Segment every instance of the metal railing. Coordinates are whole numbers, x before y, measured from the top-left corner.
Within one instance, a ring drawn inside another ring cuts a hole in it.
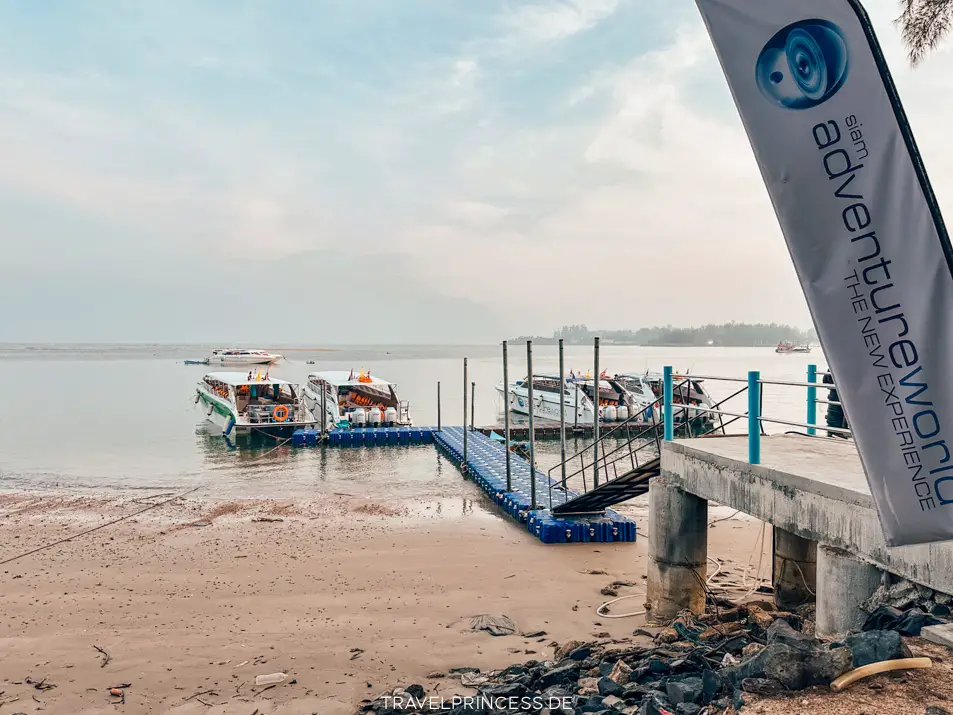
[[[553,508],[553,491],[568,493],[568,481],[582,477],[582,494],[590,491],[586,476],[591,471],[593,475],[593,489],[598,486],[598,474],[605,473],[605,484],[631,474],[658,458],[661,452],[661,442],[674,440],[676,436],[689,438],[706,437],[719,433],[727,435],[725,428],[739,420],[747,419],[748,462],[759,465],[761,457],[761,437],[766,435],[765,424],[804,428],[808,436],[818,436],[818,432],[827,432],[828,436],[851,437],[849,428],[817,424],[817,404],[841,406],[841,402],[818,398],[817,389],[836,390],[835,383],[818,382],[818,376],[826,375],[810,364],[806,381],[763,379],[758,371],[750,371],[746,378],[704,375],[674,376],[672,367],[664,367],[662,396],[604,434],[592,443],[549,469],[549,508]],[[764,385],[788,387],[803,387],[807,389],[807,408],[805,422],[767,416],[764,411]],[[676,395],[689,395],[694,380],[740,383],[744,386],[707,407],[676,402]],[[727,410],[722,406],[742,396],[747,395],[746,409]],[[639,420],[646,414],[651,415],[651,423],[647,427]],[[555,480],[552,473],[562,470],[562,479]],[[579,466],[570,471],[564,468],[577,461]],[[660,423],[656,416],[660,405],[662,415]],[[586,456],[590,451],[596,456],[587,461]],[[633,425],[638,425],[639,430],[633,435]],[[610,446],[608,441],[623,440]]]
[[[553,506],[553,490],[568,492],[568,481],[581,476],[583,493],[589,491],[586,475],[590,470],[594,474],[605,473],[605,484],[635,472],[659,458],[662,436],[668,430],[664,416],[661,423],[657,416],[661,409],[663,416],[668,411],[668,421],[673,435],[678,434],[691,438],[708,436],[719,432],[726,435],[725,427],[747,415],[737,415],[719,410],[719,406],[745,392],[745,387],[707,408],[701,406],[675,403],[673,395],[682,393],[687,397],[690,393],[692,378],[686,378],[668,390],[670,410],[665,410],[665,394],[640,410],[602,435],[596,443],[591,444],[549,469],[549,507]],[[578,458],[580,466],[557,481],[553,479],[553,472],[573,463]],[[599,455],[587,462],[585,455],[601,443],[609,443],[619,440],[623,442],[605,446]],[[640,419],[646,414],[650,415],[650,423],[647,427]],[[717,421],[704,419],[708,414],[717,415]],[[733,417],[727,423],[723,416]],[[633,426],[639,430],[633,435]],[[620,474],[619,463],[624,464]],[[593,489],[597,486],[594,479]]]

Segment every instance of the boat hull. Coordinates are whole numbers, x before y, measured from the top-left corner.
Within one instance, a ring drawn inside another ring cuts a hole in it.
[[[314,417],[319,426],[321,422],[321,392],[313,390],[309,383],[302,389],[302,399],[305,406]],[[329,397],[326,401],[326,408],[327,412],[325,425],[327,429],[332,429],[341,421],[345,419],[341,414],[333,399]],[[381,422],[385,426],[412,426],[412,420],[408,411],[403,419],[398,418],[393,424]]]
[[[312,419],[294,421],[290,420],[279,423],[250,423],[247,419],[236,414],[235,409],[223,400],[217,399],[203,392],[197,392],[195,404],[197,408],[204,416],[207,421],[218,427],[223,436],[231,438],[246,438],[255,436],[270,437],[277,439],[283,439],[290,438],[295,430],[315,427],[316,422]]]
[[[208,364],[211,366],[230,367],[269,366],[274,364],[280,360],[281,356],[277,356],[265,357],[235,356],[213,356],[208,359]]]
[[[593,422],[594,416],[592,405],[588,398],[580,394],[578,409],[573,395],[565,397],[564,405],[565,419],[566,423],[579,423],[588,424]],[[541,392],[534,394],[534,405],[533,416],[537,418],[556,422],[560,422],[560,406],[559,397],[553,393]],[[529,404],[528,389],[510,387],[507,394],[501,386],[497,386],[497,390],[502,396],[506,393],[507,406],[513,413],[529,415]]]

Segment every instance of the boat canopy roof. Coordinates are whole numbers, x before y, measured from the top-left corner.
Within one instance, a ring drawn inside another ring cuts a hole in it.
[[[252,379],[248,380],[248,372],[215,372],[204,375],[206,380],[212,380],[224,383],[232,386],[269,384],[272,385],[294,385],[294,383],[277,378],[268,378],[256,379],[259,373],[256,371],[252,373]]]
[[[643,373],[619,373],[617,377],[624,378],[642,378],[654,381],[658,381],[663,380],[664,376],[661,372],[647,371]],[[696,383],[701,383],[705,381],[703,379],[696,378],[689,374],[675,373],[673,371],[672,379],[682,380],[689,379]]]
[[[309,378],[316,378],[336,387],[373,385],[382,387],[387,386],[394,386],[395,384],[383,379],[363,373],[356,374],[352,371],[324,371],[309,374]]]

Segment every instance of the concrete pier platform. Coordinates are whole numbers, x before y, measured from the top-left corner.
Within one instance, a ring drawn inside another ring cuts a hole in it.
[[[692,494],[744,512],[805,539],[843,550],[866,562],[944,593],[953,593],[953,542],[887,549],[874,505],[854,444],[850,441],[785,435],[761,438],[761,465],[747,464],[747,437],[705,438],[664,443],[661,461],[662,479]]]
[[[666,441],[662,448],[660,485],[741,511],[766,522],[784,533],[783,540],[792,554],[789,559],[805,572],[805,587],[814,587],[808,544],[817,546],[817,577],[818,633],[832,637],[857,627],[857,605],[875,589],[880,572],[869,567],[895,574],[945,593],[953,593],[953,543],[887,548],[854,443],[849,441],[788,435],[761,437],[761,465],[749,465],[747,436]],[[689,597],[674,584],[648,584],[650,588],[676,601],[667,608],[690,607]],[[671,530],[659,525],[652,533],[652,539],[682,540],[681,549],[693,550],[673,523]]]

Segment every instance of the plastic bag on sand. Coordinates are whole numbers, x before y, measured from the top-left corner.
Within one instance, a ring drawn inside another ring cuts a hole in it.
[[[468,687],[473,687],[487,683],[489,679],[488,675],[478,673],[466,672],[461,674],[461,685]]]
[[[942,621],[915,608],[905,612],[890,606],[882,605],[868,616],[863,626],[863,631],[880,630],[893,630],[905,636],[920,636],[921,630],[924,626],[938,625]]]
[[[517,632],[517,628],[511,619],[504,615],[500,616],[493,616],[486,614],[483,614],[472,617],[470,623],[471,630],[485,630],[494,636],[501,636],[512,635]]]

